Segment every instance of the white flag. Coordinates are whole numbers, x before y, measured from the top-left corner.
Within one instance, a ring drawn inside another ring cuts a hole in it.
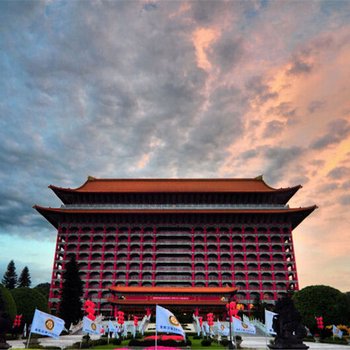
[[[117,328],[112,322],[112,321],[109,320],[108,325],[109,331],[113,333],[118,333],[118,329]]]
[[[234,317],[232,317],[233,321],[233,329],[235,333],[255,334],[256,334],[256,331],[255,326],[248,322],[243,322],[240,320]]]
[[[342,338],[343,334],[343,333],[339,328],[334,325],[332,326],[333,336],[338,336],[336,337]]]
[[[44,335],[58,339],[61,333],[64,328],[64,320],[59,318],[43,312],[36,309],[34,315],[31,328],[31,332],[39,334]]]
[[[82,331],[86,333],[91,334],[100,335],[101,331],[101,326],[88,318],[88,317],[85,316],[83,319],[83,327]]]
[[[203,322],[201,329],[204,337],[205,336],[207,335],[205,327],[205,325]]]
[[[218,335],[227,336],[229,335],[229,328],[228,328],[218,320],[217,323]]]
[[[157,332],[162,332],[179,334],[183,336],[185,339],[185,333],[177,319],[173,314],[173,313],[166,309],[162,307],[157,305],[156,308],[156,328]]]
[[[25,338],[27,334],[27,327],[26,322],[23,329],[23,337]]]
[[[276,335],[276,333],[273,328],[273,317],[278,314],[273,312],[272,312],[265,309],[265,325],[267,333],[274,335]]]

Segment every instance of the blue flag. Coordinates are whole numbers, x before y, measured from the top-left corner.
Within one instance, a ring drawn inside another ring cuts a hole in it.
[[[44,335],[58,339],[61,333],[64,328],[64,320],[59,318],[43,312],[36,309],[34,315],[31,328],[31,333],[34,333]]]
[[[173,333],[183,335],[181,336],[185,337],[185,334],[183,329],[181,325],[178,321],[176,317],[168,310],[162,307],[157,305],[156,308],[156,328],[157,332]]]

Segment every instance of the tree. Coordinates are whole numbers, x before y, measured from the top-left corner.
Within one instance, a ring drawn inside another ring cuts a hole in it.
[[[253,303],[252,313],[253,317],[261,321],[264,321],[265,316],[264,313],[264,305],[262,301],[261,300],[260,295],[259,295],[254,298]]]
[[[34,289],[35,289],[44,295],[47,300],[49,299],[50,283],[41,283],[34,287]]]
[[[313,330],[316,330],[316,322],[315,317],[323,316],[324,325],[343,324],[347,322],[348,314],[348,304],[346,295],[336,289],[329,286],[319,285],[314,286],[309,286],[302,289],[294,294],[293,298],[295,305],[302,317],[303,323]]]
[[[65,271],[63,275],[63,282],[62,289],[60,306],[59,311],[59,315],[65,322],[66,328],[69,329],[70,325],[76,323],[83,317],[82,306],[83,284],[79,275],[79,271],[75,256],[73,255],[70,260],[66,265]]]
[[[32,321],[34,314],[36,308],[44,312],[48,313],[49,311],[47,303],[44,296],[36,290],[26,287],[22,288],[18,288],[11,290],[12,296],[16,303],[17,307],[17,313],[22,314],[22,318],[23,322],[29,325]]]
[[[17,281],[17,276],[15,264],[13,260],[11,260],[8,265],[7,267],[7,271],[6,271],[2,280],[2,284],[8,289],[13,289],[16,287]]]
[[[2,285],[0,283],[0,312],[2,312],[9,316],[12,322],[13,321],[17,313],[17,309],[15,301],[10,291]]]
[[[31,278],[29,272],[29,270],[27,266],[25,266],[22,271],[18,280],[18,286],[19,288],[26,287],[30,287],[31,283]]]

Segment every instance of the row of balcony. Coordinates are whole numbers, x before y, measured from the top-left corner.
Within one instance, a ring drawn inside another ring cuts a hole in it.
[[[278,246],[293,243],[289,240],[285,240],[279,239],[268,241],[264,241],[248,240],[242,241],[232,240],[232,242],[226,239],[201,241],[182,241],[178,239],[167,240],[163,239],[158,239],[156,240],[147,240],[139,241],[141,240],[133,241],[121,240],[109,242],[89,242],[77,241],[59,242],[58,244],[59,246],[90,247],[99,247],[100,250],[104,247],[115,248],[116,246],[120,246],[124,245],[126,248],[128,245],[137,247],[150,245],[151,246],[170,245],[174,245],[190,247],[194,246],[217,245],[224,245],[228,246],[232,245],[247,246],[245,245],[262,246]]]
[[[163,252],[159,252],[154,257],[149,255],[147,256],[140,256],[136,254],[130,254],[129,260],[126,255],[117,257],[113,256],[106,256],[102,258],[101,256],[81,257],[76,258],[78,262],[83,262],[88,261],[95,262],[114,261],[118,262],[133,261],[137,262],[146,261],[144,262],[153,261],[178,261],[181,256],[181,261],[188,262],[203,262],[207,261],[214,262],[224,262],[253,261],[270,262],[279,261],[283,262],[285,260],[289,261],[295,256],[289,252],[281,253],[283,252],[267,255],[251,253],[245,255],[241,254],[230,255],[226,253],[218,254],[211,253],[206,256],[203,254],[199,253],[193,256],[191,254],[177,253],[178,257],[171,258],[172,254]],[[56,261],[67,262],[70,260],[69,256],[63,257],[63,256],[56,257]],[[166,254],[166,256],[158,256],[161,254]]]
[[[246,275],[242,273],[233,274],[225,272],[221,273],[222,278],[227,278],[241,280],[249,279],[252,280],[259,280],[259,275],[255,273],[254,274],[250,273]],[[264,280],[282,280],[286,279],[286,273],[277,273],[269,276],[262,276],[261,279]],[[185,272],[180,272],[177,274],[164,272],[153,272],[143,272],[141,276],[147,276],[147,274],[159,276],[163,274],[174,276],[178,276]],[[202,272],[195,272],[194,274],[196,279],[201,277],[204,278],[206,274]],[[114,273],[117,276],[125,277],[127,271],[119,271]],[[96,274],[94,275],[90,274],[88,279],[93,279],[100,280],[100,274]],[[114,274],[112,273],[106,273],[102,275],[102,279],[108,278],[112,278]],[[208,275],[218,278],[221,274],[217,272],[208,272]],[[134,275],[140,276],[140,272],[134,271],[129,271],[129,276]],[[81,278],[85,279],[87,275],[83,273],[80,273]],[[192,276],[192,272],[188,272],[189,276]],[[289,274],[288,272],[287,276],[294,274],[292,272]]]
[[[265,263],[260,265],[260,268],[258,265],[252,266],[250,265],[244,266],[244,264],[238,263],[231,267],[226,269],[236,271],[258,270],[256,271],[263,270],[271,271],[274,270],[282,270],[290,268],[293,268],[293,264],[291,263],[284,264],[283,262],[276,262],[274,265]],[[119,264],[115,267],[112,265],[103,265],[96,263],[91,263],[90,267],[86,264],[80,264],[79,267],[80,270],[116,270],[127,269],[126,263],[125,265]],[[169,271],[178,266],[183,266],[187,265],[192,270],[196,270],[197,270],[196,266],[192,269],[192,265],[191,262],[183,262],[169,267]],[[210,267],[217,270],[219,265],[215,262],[213,262],[212,265],[208,264],[208,271]],[[162,266],[163,261],[158,261],[155,265],[156,269]],[[142,267],[144,268],[139,267],[138,270],[143,271],[141,270],[147,271],[146,266]],[[61,270],[64,268],[56,263],[57,269]],[[204,263],[201,263],[202,269],[206,270]],[[148,270],[154,269],[148,264]],[[135,265],[135,262],[131,262],[130,265]],[[175,259],[170,262],[177,262]],[[199,264],[197,266],[199,269]]]
[[[240,286],[236,284],[235,286],[239,288],[239,292],[248,292],[253,291],[270,292],[284,290],[287,288],[287,284],[283,285],[275,286],[266,285],[261,287],[259,286],[248,286],[244,285]],[[137,285],[137,286],[146,284],[150,284],[159,285],[159,283],[175,283],[179,284],[183,283],[185,287],[187,282],[189,286],[193,286],[191,281],[177,280],[165,280],[152,283],[154,281],[147,281],[143,280],[143,281],[133,280],[129,280],[128,283],[129,286],[133,285]],[[99,292],[110,293],[105,290],[113,285],[108,285],[110,286],[102,288],[96,287],[90,287],[85,290],[87,292]],[[218,286],[222,285],[223,286],[227,285],[225,281],[220,282],[207,281],[197,281],[193,284],[198,285],[204,285],[208,282],[210,284],[214,283]],[[61,288],[57,287],[52,289],[55,294],[59,292]]]

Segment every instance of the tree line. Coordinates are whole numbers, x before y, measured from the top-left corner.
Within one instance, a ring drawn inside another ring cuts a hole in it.
[[[21,314],[23,317],[23,323],[20,328],[22,329],[25,322],[28,326],[31,322],[36,308],[44,312],[50,313],[48,304],[50,283],[42,283],[31,289],[31,279],[28,267],[24,268],[18,279],[15,264],[11,259],[0,285],[0,311],[6,313],[12,322],[16,314]],[[72,323],[77,323],[83,316],[82,306],[83,284],[79,275],[79,269],[74,254],[66,265],[63,275],[63,282],[62,289],[60,293],[60,306],[58,316],[65,320],[67,330]]]
[[[28,267],[26,265],[23,269],[19,277],[17,276],[15,264],[13,260],[11,260],[8,265],[5,273],[2,280],[2,283],[4,287],[11,290],[12,289],[16,288],[29,287],[31,286],[31,279]]]

